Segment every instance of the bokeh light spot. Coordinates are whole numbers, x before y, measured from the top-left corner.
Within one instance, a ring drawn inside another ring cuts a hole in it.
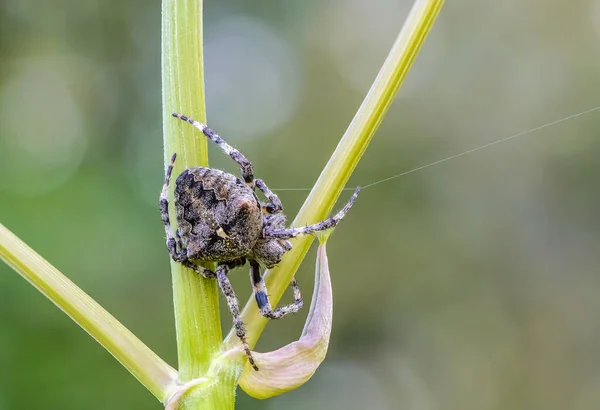
[[[290,119],[298,107],[302,78],[299,72],[294,49],[281,35],[261,21],[247,17],[237,17],[226,18],[207,31],[205,53],[208,122],[222,135],[231,140],[238,138],[255,138],[272,131]]]
[[[37,195],[51,191],[71,177],[82,159],[88,144],[83,129],[81,113],[69,82],[69,67],[65,67],[66,60],[37,58],[25,60],[15,65],[12,75],[0,90],[0,117],[4,119],[0,124],[0,171],[11,177],[0,180],[0,189],[23,195]]]

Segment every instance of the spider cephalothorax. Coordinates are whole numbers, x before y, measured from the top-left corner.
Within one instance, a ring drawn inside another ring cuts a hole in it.
[[[201,167],[186,169],[175,179],[174,200],[178,227],[174,236],[170,227],[167,193],[176,154],[174,154],[168,168],[160,198],[160,208],[167,238],[167,247],[172,259],[208,278],[216,278],[226,298],[234,320],[234,326],[252,366],[258,371],[245,338],[245,330],[239,315],[239,304],[227,277],[229,269],[243,265],[249,260],[250,276],[256,301],[262,315],[272,319],[277,319],[299,310],[303,304],[300,291],[294,278],[291,283],[294,291],[294,303],[273,310],[268,299],[265,285],[260,272],[260,266],[271,268],[280,262],[284,254],[293,247],[287,239],[300,235],[321,231],[334,227],[351,207],[358,194],[358,188],[343,209],[334,216],[316,224],[298,228],[285,228],[286,220],[281,202],[262,180],[254,178],[251,163],[240,153],[205,125],[180,114],[172,115],[190,123],[202,132],[240,165],[243,181],[231,174],[216,169]],[[197,264],[204,262],[217,262],[217,269],[213,272]],[[264,194],[269,202],[261,202],[255,192],[255,186]]]

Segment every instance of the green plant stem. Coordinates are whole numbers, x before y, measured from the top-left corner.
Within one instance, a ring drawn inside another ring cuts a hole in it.
[[[377,77],[354,118],[292,224],[294,226],[300,226],[322,220],[329,214],[353,171],[394,99],[398,90],[422,45],[443,3],[443,0],[416,0],[400,33]],[[311,235],[294,240],[293,248],[276,268],[267,271],[265,279],[272,303],[276,304],[280,299],[307,252],[314,239]],[[249,344],[254,347],[268,320],[260,315],[252,297],[245,306],[242,316],[247,329]],[[232,329],[225,340],[229,347],[236,343],[235,334]]]
[[[162,0],[162,67],[163,89],[163,128],[165,159],[166,165],[174,152],[178,155],[173,175],[174,179],[183,169],[198,166],[208,166],[207,143],[205,136],[187,124],[170,116],[174,112],[182,113],[203,122],[207,122],[204,98],[204,88],[202,14],[202,0]],[[219,293],[216,281],[205,279],[175,262],[171,262],[180,381],[185,382],[205,376],[211,362],[222,350],[222,334],[219,312]],[[237,370],[217,372],[218,383],[203,388],[202,394],[191,394],[181,402],[180,409],[212,408],[217,409],[233,409],[236,374]],[[172,220],[174,213],[170,208]]]
[[[0,257],[11,267],[20,274],[78,324],[104,347],[154,395],[162,402],[174,391],[177,378],[177,372],[153,352],[125,327],[71,281],[0,223]]]

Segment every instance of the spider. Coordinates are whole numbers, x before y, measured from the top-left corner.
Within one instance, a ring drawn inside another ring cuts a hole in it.
[[[258,370],[246,339],[246,331],[240,316],[239,302],[227,277],[229,270],[244,265],[248,260],[250,267],[250,278],[255,299],[261,315],[271,319],[277,319],[298,311],[303,305],[301,294],[295,278],[290,283],[294,296],[294,303],[273,310],[267,295],[267,290],[260,271],[262,266],[272,268],[281,261],[283,255],[291,249],[293,245],[286,239],[329,229],[337,225],[352,206],[359,192],[358,187],[344,208],[335,215],[321,222],[299,228],[286,228],[286,219],[280,199],[267,186],[263,180],[254,178],[252,165],[246,157],[227,143],[209,127],[183,115],[174,113],[173,116],[189,123],[214,142],[240,166],[243,180],[229,173],[216,169],[201,167],[185,169],[176,179],[174,191],[174,202],[178,227],[173,236],[170,224],[167,194],[176,154],[172,156],[170,164],[167,169],[159,203],[166,234],[166,245],[172,259],[206,278],[216,278],[233,317],[234,328],[252,367]],[[216,262],[217,266],[214,272],[198,264],[205,262]],[[255,192],[256,186],[269,201],[261,202]]]

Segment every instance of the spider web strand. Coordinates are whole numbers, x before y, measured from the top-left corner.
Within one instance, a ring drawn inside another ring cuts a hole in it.
[[[362,186],[362,189],[366,189],[415,172],[443,163],[447,162],[472,153],[483,150],[488,148],[541,130],[558,124],[596,111],[600,110],[600,106],[596,106],[596,107],[580,112],[562,118],[528,130],[476,147],[462,152],[406,171]],[[275,190],[279,191],[309,191],[311,188],[283,188]],[[352,190],[355,188],[344,188],[344,190]]]

